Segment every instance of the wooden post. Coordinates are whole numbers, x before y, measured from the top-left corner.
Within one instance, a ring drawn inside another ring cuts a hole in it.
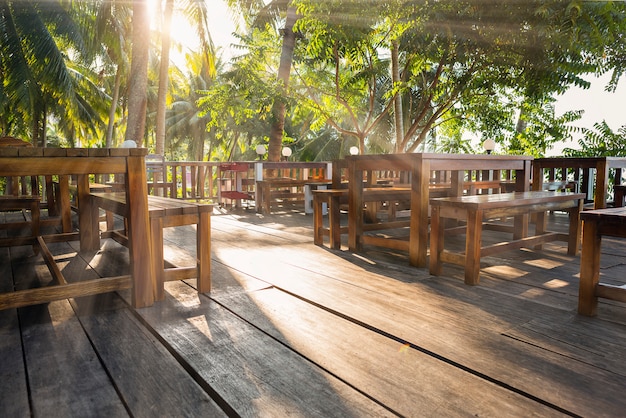
[[[132,302],[133,306],[138,308],[152,305],[154,301],[154,290],[155,273],[152,263],[146,261],[151,259],[150,227],[148,216],[147,183],[147,176],[144,156],[131,154],[127,158],[126,193],[126,200],[128,207],[128,223],[130,262],[133,279]]]

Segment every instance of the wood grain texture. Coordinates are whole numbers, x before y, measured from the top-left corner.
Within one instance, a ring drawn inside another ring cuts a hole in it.
[[[210,383],[214,391],[229,404],[238,415],[251,417],[297,415],[334,417],[357,416],[392,416],[391,413],[314,364],[300,354],[291,350],[269,336],[243,321],[182,283],[173,281],[167,285],[168,295],[163,303],[141,310],[140,314],[165,340],[203,380]]]
[[[0,377],[0,405],[2,405],[2,415],[8,417],[22,417],[30,415],[30,410],[27,389],[26,373],[24,365],[19,321],[16,308],[0,311]],[[11,262],[3,262],[9,258],[9,248],[0,248],[0,260],[4,260],[0,265],[0,292],[13,292],[13,276]]]

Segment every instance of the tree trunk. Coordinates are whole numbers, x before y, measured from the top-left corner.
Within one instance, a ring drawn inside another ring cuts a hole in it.
[[[127,126],[125,136],[125,140],[134,140],[140,148],[143,144],[143,138],[145,130],[147,99],[147,69],[149,53],[150,24],[147,3],[148,0],[133,0],[133,25],[131,66],[129,80],[128,115]]]
[[[113,136],[115,121],[115,116],[117,107],[117,103],[119,99],[119,92],[121,84],[121,76],[122,70],[119,64],[116,69],[113,93],[111,105],[109,111],[109,118],[107,127],[106,138],[106,147],[109,148],[113,147]]]
[[[164,155],[165,143],[165,125],[166,103],[168,88],[168,80],[169,62],[171,38],[170,35],[172,14],[173,12],[174,0],[166,0],[165,9],[163,16],[164,19],[161,31],[161,59],[159,73],[156,121],[156,127],[155,154]]]
[[[402,95],[397,91],[394,97],[394,116],[396,140],[394,148],[396,152],[401,152],[403,138],[404,138],[403,112],[402,101]],[[391,56],[392,74],[393,87],[397,88],[401,80],[400,78],[399,55],[399,49],[397,39],[392,42]]]
[[[293,28],[298,18],[295,7],[290,5],[287,10],[286,22],[283,31],[283,40],[280,63],[278,71],[278,78],[282,83],[282,91],[275,99],[272,110],[272,120],[268,151],[268,161],[279,161],[281,156],[283,134],[285,122],[286,104],[286,98],[294,52],[295,44],[295,35]]]

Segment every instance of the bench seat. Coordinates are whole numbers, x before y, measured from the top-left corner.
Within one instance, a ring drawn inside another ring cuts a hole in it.
[[[152,247],[151,256],[155,274],[155,300],[164,300],[164,281],[181,280],[196,277],[198,293],[210,292],[211,282],[210,216],[214,205],[186,201],[177,199],[155,196],[148,196],[148,209]],[[192,267],[177,267],[165,268],[163,245],[163,228],[187,225],[197,224],[197,264]],[[111,212],[127,217],[127,209],[125,193],[120,192],[110,193],[91,193],[92,198],[97,206]],[[126,245],[128,238],[118,231],[110,231],[110,224],[103,236],[109,236],[121,244]]]
[[[440,198],[430,199],[431,208],[430,273],[440,276],[443,262],[463,265],[465,269],[465,283],[469,285],[479,284],[480,262],[481,257],[509,250],[539,246],[546,242],[559,240],[568,242],[568,255],[575,255],[578,250],[580,234],[579,221],[579,214],[582,209],[585,194],[544,191],[523,192]],[[481,239],[483,222],[490,219],[514,217],[513,240],[489,246],[482,246]],[[465,253],[458,253],[444,250],[444,223],[442,217],[467,221]],[[568,234],[546,231],[546,211],[568,210],[570,222]],[[528,237],[528,218],[530,213],[536,213],[535,236]]]

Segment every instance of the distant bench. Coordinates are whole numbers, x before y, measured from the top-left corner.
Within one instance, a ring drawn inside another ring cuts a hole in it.
[[[585,196],[584,194],[546,191],[525,192],[440,198],[429,199],[431,205],[430,274],[440,275],[443,261],[465,266],[465,283],[469,285],[479,284],[480,263],[481,257],[524,247],[538,246],[546,242],[558,240],[568,242],[568,255],[574,255],[578,252],[579,238],[579,216]],[[484,220],[514,216],[513,241],[486,246],[481,246],[481,238]],[[444,250],[444,223],[441,217],[467,221],[465,253],[456,253]],[[546,231],[546,211],[564,210],[569,212],[569,234]],[[537,212],[535,236],[528,237],[528,215]]]
[[[330,189],[326,190],[313,190],[314,224],[314,245],[323,245],[323,237],[329,235],[330,248],[338,250],[341,246],[341,233],[347,233],[347,227],[340,227],[340,206],[348,202],[348,189]],[[377,187],[363,189],[363,202],[392,201],[410,200],[410,195],[411,191],[410,187]],[[406,221],[395,221],[380,223],[368,224],[363,226],[364,230],[388,229],[406,227],[410,224],[408,220]],[[383,238],[369,237],[363,237],[369,244],[386,246],[387,241]],[[323,203],[328,205],[329,226],[326,229],[323,225]]]
[[[280,178],[266,178],[256,182],[257,201],[259,205],[257,211],[261,213],[271,213],[271,205],[273,201],[279,200],[297,202],[302,202],[306,205],[304,187],[314,185],[326,185],[330,184],[330,180],[324,179],[302,179]]]
[[[155,196],[148,196],[148,209],[152,247],[152,253],[151,257],[156,277],[155,290],[155,300],[162,300],[164,296],[164,282],[197,277],[197,287],[199,293],[209,292],[211,287],[210,215],[213,209],[213,205]],[[197,266],[165,268],[163,245],[163,228],[187,225],[197,224]],[[95,206],[127,218],[128,209],[126,204],[125,193],[121,192],[111,193],[91,193]],[[118,231],[108,230],[102,237],[108,236],[126,246],[129,238]]]

